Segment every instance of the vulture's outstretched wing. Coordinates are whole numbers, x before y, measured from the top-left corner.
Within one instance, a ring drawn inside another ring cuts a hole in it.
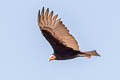
[[[40,28],[41,31],[45,37],[49,42],[53,48],[55,52],[65,48],[66,47],[72,48],[74,50],[79,50],[79,47],[77,42],[74,37],[70,34],[68,29],[67,29],[63,23],[62,25],[62,21],[59,19],[56,20],[56,17],[57,19],[58,15],[53,16],[53,11],[50,12],[50,15],[49,13],[49,9],[48,7],[45,13],[44,12],[44,6],[40,15],[40,11],[39,10],[38,17],[38,24]]]

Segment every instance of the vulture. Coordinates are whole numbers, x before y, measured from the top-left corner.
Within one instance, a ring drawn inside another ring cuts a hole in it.
[[[38,16],[38,25],[43,35],[50,44],[52,47],[54,52],[48,59],[48,61],[55,60],[65,60],[72,59],[78,57],[85,57],[90,58],[92,56],[101,56],[95,51],[97,50],[87,51],[80,51],[79,48],[78,44],[76,40],[69,32],[69,31],[62,22],[61,19],[57,19],[58,15],[57,13],[54,17],[53,15],[53,11],[52,10],[49,14],[49,8],[46,9],[46,11],[44,11],[44,7],[43,7],[41,12],[41,14],[39,9]]]

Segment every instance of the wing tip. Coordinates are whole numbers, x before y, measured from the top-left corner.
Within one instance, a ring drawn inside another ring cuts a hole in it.
[[[38,11],[38,19],[40,15],[40,8]]]
[[[44,6],[41,8],[44,9]]]
[[[41,15],[40,14],[40,9],[38,12],[38,24],[40,27],[40,19]]]
[[[46,11],[49,11],[49,8],[47,8]]]
[[[41,15],[44,16],[44,6],[42,9]]]

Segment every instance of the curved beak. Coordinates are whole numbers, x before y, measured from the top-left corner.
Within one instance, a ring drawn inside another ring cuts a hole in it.
[[[48,59],[48,62],[52,61],[50,60],[52,59]]]

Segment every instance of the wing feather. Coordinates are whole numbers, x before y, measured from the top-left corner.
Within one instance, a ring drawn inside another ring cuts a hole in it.
[[[44,21],[44,7],[42,8],[41,17],[41,22]]]
[[[39,9],[38,16],[38,24],[40,27],[41,23],[41,18],[40,11]]]
[[[46,10],[44,18],[45,24],[48,24],[48,18],[49,8],[46,9],[48,10]]]
[[[79,50],[79,47],[77,42],[73,36],[69,33],[69,31],[62,22],[61,19],[57,19],[58,15],[58,14],[53,17],[52,18],[53,14],[53,11],[50,12],[50,14],[49,14],[49,10],[48,7],[45,13],[45,17],[44,14],[44,6],[41,13],[41,14],[40,16],[40,12],[39,10],[38,17],[38,22],[40,29],[45,37],[51,45],[53,47],[54,51],[64,49],[62,48],[68,47],[73,49],[74,50]],[[48,17],[48,13],[49,15]]]

